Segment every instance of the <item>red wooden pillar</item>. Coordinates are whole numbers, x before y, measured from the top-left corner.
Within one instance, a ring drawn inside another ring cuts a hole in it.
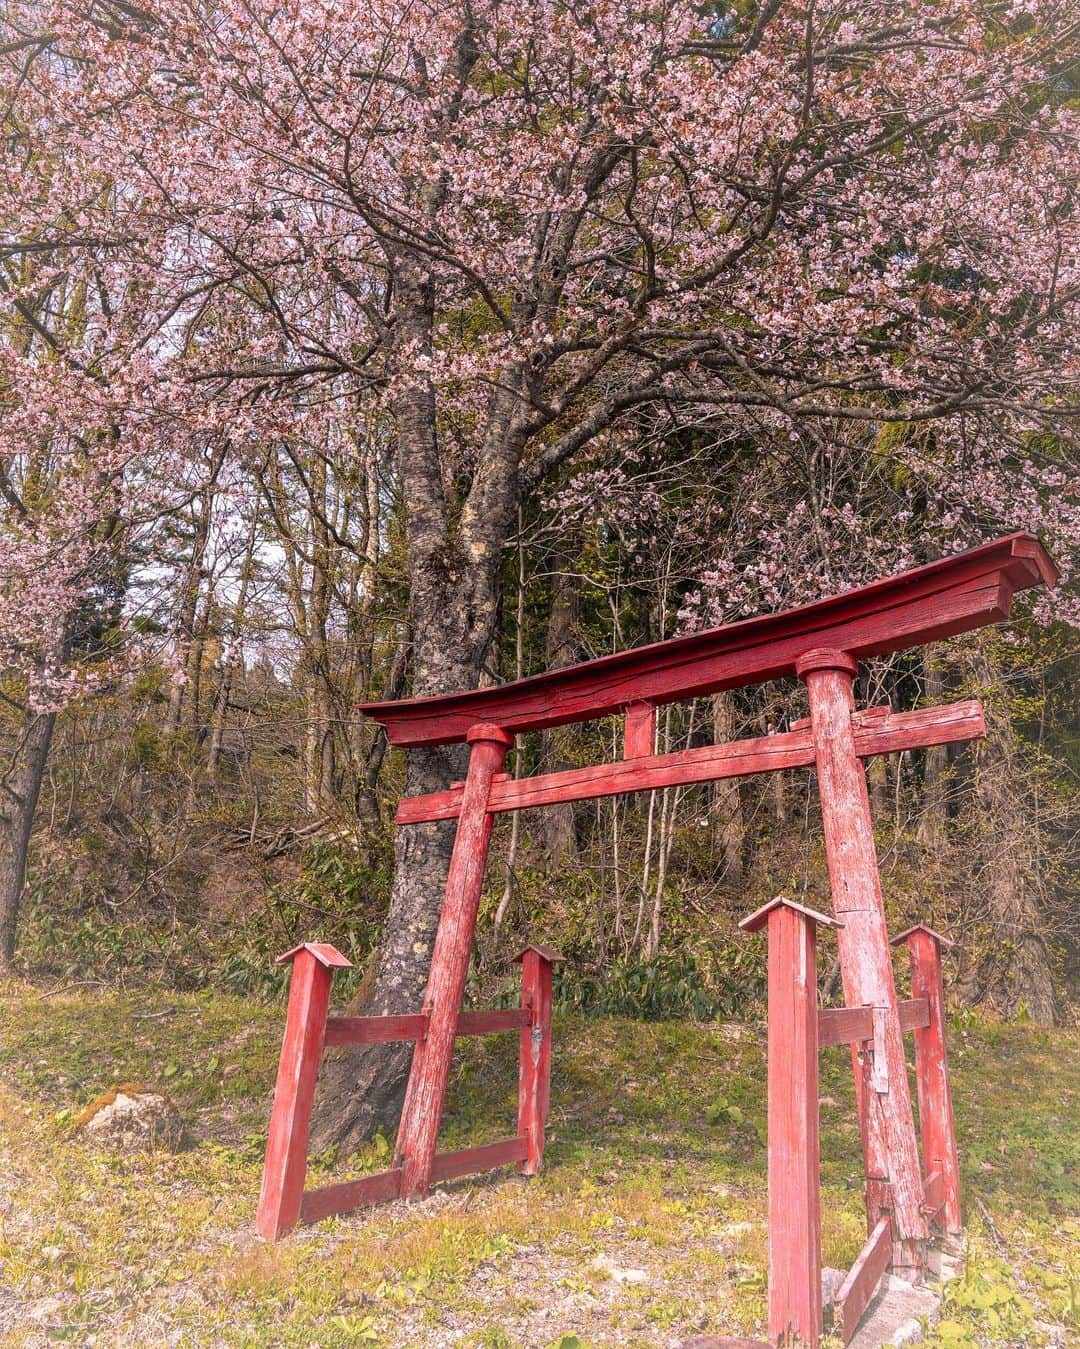
[[[472,747],[458,824],[422,1010],[429,1017],[426,1038],[417,1042],[395,1152],[395,1164],[402,1167],[402,1196],[422,1196],[428,1192],[458,1022],[470,958],[493,821],[488,805],[492,779],[501,768],[513,738],[496,725],[480,724],[471,728],[466,738]]]
[[[893,1264],[919,1269],[928,1228],[922,1211],[923,1187],[876,852],[864,769],[856,754],[852,718],[854,707],[852,688],[858,662],[839,650],[812,650],[798,659],[797,673],[807,686],[827,857],[835,915],[844,922],[838,936],[845,1001],[850,1006],[868,1005],[883,1010],[884,1063],[875,1055],[872,1075],[867,1073],[866,1046],[852,1046],[867,1182],[868,1227],[873,1228],[885,1210],[892,1207],[894,1238]]]
[[[518,1135],[528,1138],[528,1155],[518,1166],[519,1171],[528,1175],[538,1174],[542,1165],[545,1129],[550,1097],[552,986],[553,963],[564,959],[556,951],[542,946],[529,946],[513,958],[522,965],[521,1007],[531,1010],[531,1024],[520,1029],[519,1068]]]
[[[820,1188],[816,924],[841,927],[835,920],[779,897],[742,921],[740,927],[751,933],[767,923],[768,951],[768,1331],[770,1344],[800,1342],[816,1347],[821,1331]]]
[[[275,1089],[256,1224],[258,1235],[274,1241],[292,1229],[299,1220],[307,1163],[307,1152],[313,1100],[323,1048],[333,969],[350,967],[352,963],[328,943],[305,943],[281,955],[276,963],[293,962],[285,1029]]]
[[[624,759],[651,756],[655,751],[656,707],[652,704],[641,700],[627,705],[624,711]]]
[[[899,935],[893,944],[906,940],[911,966],[911,991],[914,998],[927,998],[929,1024],[914,1031],[917,1087],[925,1172],[931,1174],[936,1171],[941,1175],[944,1199],[942,1218],[947,1231],[956,1233],[961,1230],[960,1182],[953,1110],[945,1041],[945,1010],[940,955],[941,944],[953,944],[925,924],[919,924]]]

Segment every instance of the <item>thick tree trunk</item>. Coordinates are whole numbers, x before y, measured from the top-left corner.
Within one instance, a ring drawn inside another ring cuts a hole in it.
[[[177,736],[181,727],[183,708],[188,687],[197,676],[201,655],[201,643],[197,641],[197,620],[214,500],[215,484],[224,459],[225,447],[220,447],[214,454],[209,466],[209,480],[195,501],[191,558],[183,581],[176,627],[176,673],[171,685],[164,723],[165,736]]]
[[[518,467],[522,445],[512,419],[519,402],[513,391],[514,372],[492,397],[483,447],[456,522],[452,525],[439,453],[434,387],[428,374],[433,348],[434,289],[426,262],[408,256],[395,258],[398,313],[393,334],[400,391],[396,406],[397,452],[406,510],[414,694],[436,694],[477,686],[495,630],[499,561],[512,529],[518,502]],[[398,830],[395,845],[395,877],[384,942],[360,1005],[377,1013],[418,1011],[427,978],[433,936],[443,901],[454,834],[454,823],[420,825]],[[391,1128],[397,1123],[412,1046],[356,1048],[326,1062],[312,1141],[316,1151],[337,1143],[343,1156],[369,1137],[375,1127]],[[439,790],[464,773],[466,751],[459,748],[408,752],[405,790],[409,794]]]
[[[18,917],[25,884],[27,862],[35,812],[51,746],[55,722],[54,713],[34,715],[27,712],[23,729],[22,742],[13,769],[0,783],[0,978],[9,975],[15,951]]]

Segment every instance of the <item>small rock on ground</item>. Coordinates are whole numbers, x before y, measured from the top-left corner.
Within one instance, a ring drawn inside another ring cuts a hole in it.
[[[141,1090],[119,1088],[108,1094],[80,1127],[90,1141],[121,1151],[160,1150],[178,1152],[185,1144],[185,1129],[183,1121],[174,1103],[164,1094],[149,1089]]]

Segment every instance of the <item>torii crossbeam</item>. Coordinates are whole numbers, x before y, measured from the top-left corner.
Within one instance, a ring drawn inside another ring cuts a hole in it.
[[[805,766],[816,767],[848,1022],[873,1026],[873,1048],[867,1049],[867,1033],[829,1031],[822,1043],[851,1042],[866,1180],[867,1213],[877,1261],[889,1247],[894,1265],[919,1269],[927,1234],[928,1188],[920,1163],[902,1041],[904,1028],[929,1026],[897,1000],[862,759],[873,755],[972,739],[984,733],[982,710],[972,701],[894,714],[888,707],[855,711],[852,688],[861,660],[965,632],[1007,618],[1015,591],[1056,582],[1056,568],[1034,536],[1020,533],[803,607],[627,651],[499,686],[450,695],[362,705],[361,711],[384,726],[392,745],[414,747],[468,742],[471,748],[466,780],[443,791],[402,800],[396,819],[401,826],[457,818],[457,830],[424,1000],[419,1016],[415,1053],[389,1180],[377,1197],[424,1195],[437,1174],[436,1147],[495,813],[564,802]],[[807,686],[811,716],[782,734],[660,755],[654,753],[656,706],[793,674]],[[618,762],[515,780],[501,770],[515,734],[615,714],[624,717],[624,758]],[[957,1223],[958,1205],[950,1202],[948,1222]]]

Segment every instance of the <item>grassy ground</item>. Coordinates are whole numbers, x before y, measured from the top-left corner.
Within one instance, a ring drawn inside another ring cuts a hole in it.
[[[537,1346],[665,1345],[692,1331],[760,1332],[764,1307],[764,1060],[762,1038],[751,1028],[558,1020],[546,1174],[529,1183],[507,1173],[444,1187],[421,1206],[398,1205],[321,1224],[272,1247],[251,1236],[263,1140],[282,1021],[281,1009],[221,996],[73,991],[50,996],[26,987],[0,1001],[0,1345],[406,1345]],[[969,1233],[968,1274],[954,1287],[937,1335],[939,1345],[1065,1345],[1077,1331],[1079,1112],[1077,1034],[972,1023],[953,1026],[951,1044]],[[71,1137],[71,1119],[99,1091],[132,1078],[161,1085],[177,1100],[197,1142],[181,1155],[115,1157]],[[822,1054],[825,1262],[846,1268],[861,1244],[858,1145],[845,1052]],[[512,1131],[516,1049],[511,1036],[471,1042],[455,1073],[443,1147],[483,1141]],[[386,1164],[378,1144],[355,1167]]]

